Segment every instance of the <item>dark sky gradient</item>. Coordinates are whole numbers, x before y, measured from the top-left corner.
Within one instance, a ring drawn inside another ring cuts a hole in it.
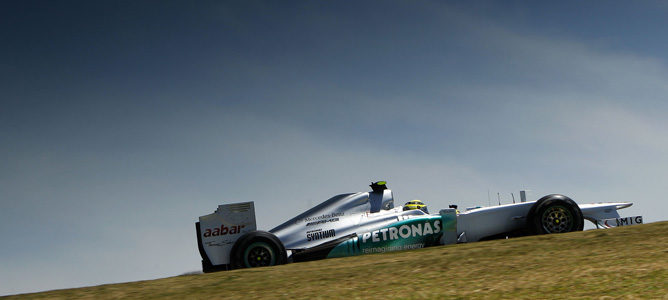
[[[668,203],[663,201],[667,170],[668,52],[668,6],[662,2],[501,1],[385,1],[221,2],[111,1],[5,1],[0,4],[0,216],[0,295],[170,276],[200,269],[193,225],[198,216],[212,212],[218,204],[240,201],[256,201],[258,226],[266,230],[337,193],[365,191],[370,180],[387,179],[400,203],[419,197],[435,211],[452,203],[468,206],[487,204],[487,191],[501,194],[505,203],[522,188],[530,189],[533,198],[559,191],[581,202],[634,201],[624,215],[644,215],[646,221],[667,220]]]

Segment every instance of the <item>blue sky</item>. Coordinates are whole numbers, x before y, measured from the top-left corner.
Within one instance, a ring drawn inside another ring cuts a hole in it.
[[[667,37],[668,4],[657,1],[521,2],[455,1],[204,2],[196,6],[185,2],[58,2],[6,1],[0,4],[0,220],[0,295],[173,276],[200,269],[194,230],[196,217],[212,212],[219,203],[256,201],[258,226],[266,230],[337,193],[366,191],[369,181],[387,179],[399,202],[420,198],[434,210],[454,203],[466,206],[486,204],[488,191],[507,202],[523,188],[534,199],[548,193],[563,193],[582,203],[628,201],[636,203],[622,214],[643,215],[648,222],[668,220],[668,203],[663,201],[668,164],[668,100]]]

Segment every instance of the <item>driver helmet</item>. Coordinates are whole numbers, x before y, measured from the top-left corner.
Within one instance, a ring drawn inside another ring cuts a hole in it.
[[[407,202],[406,202],[403,208],[404,211],[417,209],[421,210],[426,213],[428,213],[428,210],[426,204],[419,200],[412,200]]]

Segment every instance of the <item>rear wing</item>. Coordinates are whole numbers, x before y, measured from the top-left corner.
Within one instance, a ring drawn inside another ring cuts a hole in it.
[[[642,216],[621,217],[618,212],[618,210],[632,206],[633,203],[597,203],[595,204],[580,204],[579,206],[582,212],[584,218],[592,222],[599,228],[608,228],[638,224],[642,224],[643,222]]]
[[[226,266],[230,264],[230,253],[234,244],[243,234],[256,230],[256,222],[254,206],[254,202],[239,203],[220,205],[214,213],[199,217],[199,222],[196,223],[198,245],[204,269],[220,265]]]

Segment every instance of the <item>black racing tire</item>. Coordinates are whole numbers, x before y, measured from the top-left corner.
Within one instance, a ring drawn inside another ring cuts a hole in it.
[[[232,249],[230,260],[233,268],[248,268],[270,266],[285,264],[287,261],[287,254],[283,245],[277,237],[270,232],[260,231],[253,231],[245,234],[237,240]]]
[[[527,215],[527,228],[530,233],[535,234],[544,234],[561,233],[577,231],[582,231],[584,226],[584,219],[581,210],[575,201],[563,195],[555,194],[542,197],[534,204]]]

